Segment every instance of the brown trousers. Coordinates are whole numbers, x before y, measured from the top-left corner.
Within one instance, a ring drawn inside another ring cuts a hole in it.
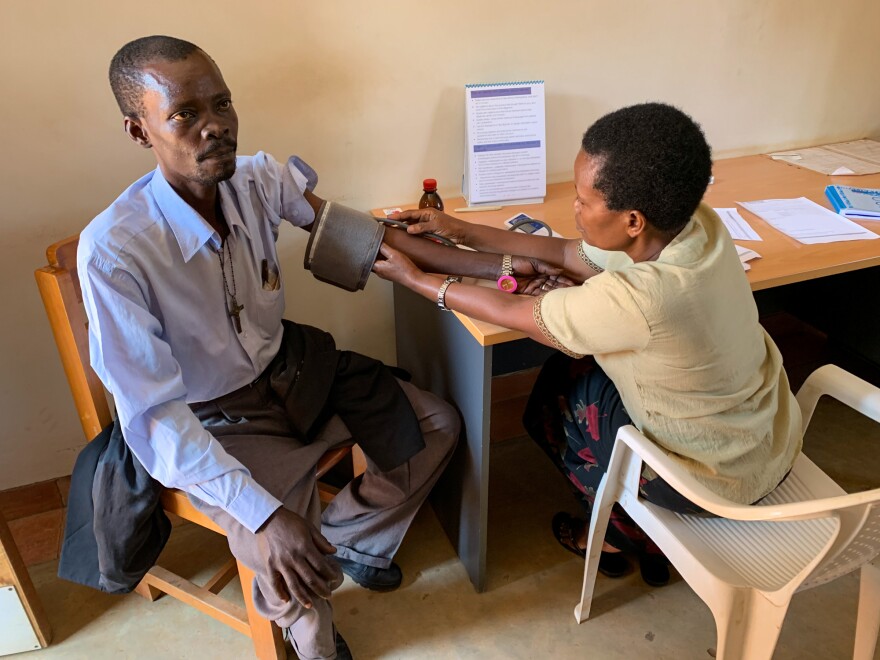
[[[402,465],[382,473],[367,455],[367,472],[344,487],[322,514],[314,474],[316,463],[327,450],[351,440],[351,434],[338,416],[333,416],[309,445],[295,440],[283,408],[261,382],[237,392],[234,402],[224,396],[222,407],[215,402],[200,404],[194,410],[206,429],[212,432],[227,452],[248,468],[253,478],[285,506],[320,527],[323,534],[337,549],[337,555],[380,568],[388,567],[418,509],[449,461],[460,431],[460,420],[456,411],[443,400],[406,382],[399,382],[417,415],[426,447]],[[261,561],[254,535],[221,508],[193,499],[193,503],[226,531],[233,555],[254,571],[254,604],[261,615],[288,629],[294,647],[301,658],[335,658],[335,642],[331,601],[318,600],[311,609],[302,608],[296,601],[282,602],[273,595],[266,567]]]

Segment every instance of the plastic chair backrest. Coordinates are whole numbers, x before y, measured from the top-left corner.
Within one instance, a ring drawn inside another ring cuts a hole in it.
[[[841,521],[841,529],[835,544],[802,585],[801,590],[824,584],[855,570],[880,555],[880,503],[874,501],[858,506],[835,510]],[[808,427],[821,396],[831,396],[850,408],[880,424],[880,399],[871,385],[833,365],[826,365],[809,377],[797,394],[797,400],[801,410],[804,429]]]
[[[800,587],[803,590],[826,583],[853,571],[880,555],[880,506],[874,504],[858,507],[854,510],[841,512],[840,516],[851,519],[844,522],[841,532],[837,552],[833,548]]]

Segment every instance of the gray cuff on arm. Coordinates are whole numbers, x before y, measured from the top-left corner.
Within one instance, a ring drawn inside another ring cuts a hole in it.
[[[315,278],[350,291],[363,289],[368,279],[384,236],[384,226],[371,216],[336,203],[325,201],[318,212],[305,252],[304,267],[312,272]]]

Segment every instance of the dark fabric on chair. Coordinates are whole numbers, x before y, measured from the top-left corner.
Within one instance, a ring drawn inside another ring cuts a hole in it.
[[[124,440],[119,424],[115,421],[87,445],[78,457],[72,474],[64,539],[58,571],[59,577],[110,593],[129,593],[155,563],[170,534],[171,524],[158,502],[162,486],[151,477],[131,452]]]

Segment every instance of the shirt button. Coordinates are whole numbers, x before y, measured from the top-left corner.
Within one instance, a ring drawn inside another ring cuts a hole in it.
[[[246,339],[248,338],[248,334],[246,330],[243,334],[243,338]]]

